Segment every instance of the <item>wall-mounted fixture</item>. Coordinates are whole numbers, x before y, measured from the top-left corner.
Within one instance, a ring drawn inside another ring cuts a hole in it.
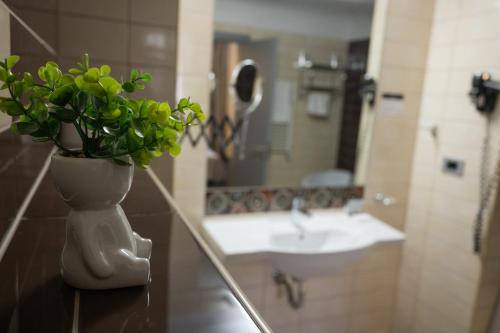
[[[397,203],[397,199],[391,196],[388,196],[381,192],[379,192],[374,195],[374,201],[385,206],[391,206]]]
[[[448,158],[444,158],[442,166],[442,170],[444,174],[445,173],[461,177],[463,176],[465,167],[465,162],[462,160]]]
[[[479,184],[480,188],[479,206],[474,223],[473,242],[473,249],[476,254],[481,253],[483,225],[486,215],[493,190],[498,180],[498,171],[500,168],[500,159],[497,163],[494,173],[490,175],[488,171],[488,167],[490,156],[491,114],[494,110],[497,98],[497,94],[500,93],[500,82],[493,81],[490,73],[482,72],[473,75],[472,82],[472,86],[469,95],[477,110],[486,117],[485,135],[481,149],[480,174]]]
[[[473,75],[472,82],[472,87],[469,94],[476,108],[479,112],[488,113],[492,112],[495,106],[498,92],[500,94],[500,82],[492,80],[491,74],[486,72],[481,72]]]
[[[329,63],[320,63],[312,61],[307,55],[305,51],[301,49],[295,67],[300,71],[299,86],[299,91],[302,97],[307,99],[307,111],[308,115],[317,118],[327,118],[330,112],[333,95],[339,90],[336,83],[339,77],[343,81],[346,75],[340,66],[338,56],[334,54],[331,55]],[[318,83],[318,79],[323,82]]]
[[[245,146],[249,117],[255,111],[262,101],[263,94],[262,79],[257,65],[253,59],[245,59],[235,66],[231,75],[231,94],[235,102],[236,114],[236,120],[231,120],[226,114],[219,121],[211,114],[205,123],[199,123],[200,130],[195,135],[188,126],[185,133],[181,139],[181,143],[186,137],[192,146],[196,146],[202,139],[206,142],[209,148],[216,152],[223,161],[228,161],[229,159],[226,154],[227,148],[236,143],[238,144],[238,156],[241,160],[245,158]],[[215,79],[213,72],[209,79],[213,82]]]
[[[365,100],[366,100],[371,108],[375,105],[376,93],[377,88],[377,84],[375,80],[371,75],[365,74],[360,84],[359,95]]]
[[[338,56],[334,54],[331,55],[329,64],[313,62],[306,54],[305,50],[300,50],[297,62],[295,63],[295,67],[299,69],[311,70],[334,71],[339,71],[340,69]]]

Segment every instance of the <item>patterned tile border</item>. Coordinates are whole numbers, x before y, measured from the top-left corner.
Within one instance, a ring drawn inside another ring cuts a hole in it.
[[[283,211],[290,210],[293,198],[300,196],[304,197],[309,208],[338,208],[344,206],[349,199],[359,199],[363,197],[363,187],[348,187],[344,188],[332,187],[302,188],[284,187],[282,188],[208,188],[206,195],[206,207],[205,211],[207,215],[247,213],[252,212],[277,211]]]

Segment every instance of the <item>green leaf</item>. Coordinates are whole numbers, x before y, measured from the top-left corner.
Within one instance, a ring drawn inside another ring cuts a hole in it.
[[[43,71],[43,75],[46,81],[50,86],[54,86],[57,81],[61,78],[62,74],[58,67],[54,66],[49,61],[45,67],[44,67]]]
[[[68,85],[73,84],[75,80],[73,76],[68,74],[63,74],[59,83],[61,85]]]
[[[66,85],[56,89],[55,91],[51,93],[49,97],[49,101],[53,104],[59,106],[63,106],[67,104],[71,99],[73,95],[74,90],[72,85]]]
[[[135,88],[133,83],[129,82],[126,82],[122,84],[122,88],[127,92],[130,93],[134,92],[134,88]]]
[[[6,69],[2,67],[0,67],[0,81],[1,81],[5,82],[7,79],[9,74],[8,73]]]
[[[59,133],[61,125],[59,120],[55,118],[52,116],[53,117],[49,117],[49,118],[46,124],[47,124],[49,136],[54,137],[56,137]]]
[[[84,74],[84,80],[89,83],[96,83],[99,81],[100,73],[99,69],[95,67],[91,68]]]
[[[14,133],[23,135],[28,134],[30,134],[36,132],[39,128],[39,126],[34,122],[16,122],[11,124],[11,129]]]
[[[25,72],[23,77],[23,81],[26,86],[29,87],[33,86],[34,85],[34,81],[32,75],[30,73],[26,72]]]
[[[132,69],[130,73],[130,81],[132,81],[136,80],[139,76],[139,71],[136,69]]]
[[[111,71],[111,70],[110,66],[106,65],[102,65],[100,68],[100,72],[101,76],[106,76],[110,75]]]
[[[42,81],[47,82],[44,71],[46,67],[42,66],[40,68],[39,66],[37,73],[39,77]]]
[[[117,81],[111,77],[104,77],[99,80],[99,82],[105,90],[109,100],[111,100],[119,94],[121,93],[122,89],[122,85]]]
[[[168,150],[169,154],[173,157],[175,157],[179,155],[181,151],[181,148],[179,144],[175,143],[168,148]]]
[[[12,55],[8,57],[7,56],[6,63],[5,61],[8,70],[14,67],[20,59],[20,57],[16,55]]]
[[[12,91],[13,97],[19,98],[23,93],[24,87],[23,88],[23,83],[20,81],[15,81],[12,85]]]
[[[20,105],[13,100],[11,99],[2,99],[4,100],[0,100],[0,111],[2,111],[6,113],[11,116],[17,116],[22,115],[24,114],[24,110],[20,107]]]
[[[152,75],[150,73],[144,72],[146,73],[142,73],[141,78],[141,80],[145,81],[143,82],[148,82],[152,80]]]
[[[65,122],[70,123],[77,119],[78,115],[79,114],[75,111],[71,109],[67,109],[63,107],[58,107],[53,110],[56,111],[50,114],[58,120]]]
[[[72,68],[67,71],[70,73],[76,75],[82,74],[83,73],[82,70],[74,68]]]

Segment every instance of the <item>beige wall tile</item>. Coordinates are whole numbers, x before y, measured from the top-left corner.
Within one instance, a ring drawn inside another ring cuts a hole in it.
[[[455,37],[458,25],[459,20],[453,19],[455,20],[435,20],[432,27],[432,32],[430,40],[432,47],[440,45],[451,45],[455,42]]]
[[[134,22],[149,24],[153,24],[173,27],[175,28],[177,24],[178,9],[178,5],[177,1],[153,0],[144,1],[138,0],[130,0],[130,17],[133,23]],[[203,28],[206,25],[200,24]]]
[[[64,13],[68,13],[80,15],[85,15],[95,17],[108,18],[126,21],[128,18],[128,0],[108,0],[104,1],[100,0],[87,0],[85,1],[58,1],[59,10]]]
[[[398,16],[402,17],[415,18],[425,20],[431,20],[432,18],[434,6],[434,0],[424,0],[416,2],[411,0],[391,0],[389,7],[389,12],[390,16]]]
[[[55,13],[28,9],[24,9],[21,11],[17,11],[18,15],[36,31],[42,39],[46,41],[49,45],[55,49],[57,49],[57,17]],[[49,52],[22,26],[15,20],[11,21],[12,35],[16,37],[11,40],[12,49],[21,54],[39,55],[47,57],[51,56]]]
[[[390,309],[381,308],[372,311],[360,314],[353,314],[351,317],[350,332],[354,333],[377,332],[386,332],[390,330],[391,324],[391,313]]]
[[[429,41],[429,35],[431,27],[426,20],[412,18],[402,15],[388,15],[386,25],[386,40],[391,41],[406,43],[411,40],[415,44],[425,46]]]
[[[405,43],[400,42],[386,41],[384,48],[383,66],[393,66],[405,68],[418,68],[423,69],[425,66],[427,54],[427,48],[420,45],[412,44],[410,41]]]
[[[405,68],[405,69],[394,67],[390,67],[381,72],[380,86],[380,90],[386,92],[401,92],[406,94],[409,93],[420,93],[422,90],[422,84],[425,74],[423,70],[419,69]]]
[[[336,316],[334,317],[330,317],[326,319],[322,320],[316,320],[301,322],[300,325],[299,332],[304,333],[344,333],[349,332],[349,320],[347,316]]]
[[[171,67],[175,66],[176,52],[176,33],[173,29],[155,26],[137,25],[132,25],[131,31],[130,58],[133,63],[147,64],[151,64]]]
[[[430,303],[423,304],[419,301],[417,304],[417,317],[415,323],[415,332],[424,333],[424,332],[443,333],[447,333],[451,332],[458,333],[464,333],[468,332],[468,328],[460,325],[455,321],[456,318],[445,317],[442,313],[439,308]]]
[[[458,19],[460,16],[461,9],[463,3],[469,1],[446,0],[439,0],[435,1],[434,20],[440,22],[454,19]]]
[[[128,42],[127,25],[124,23],[112,22],[108,22],[91,18],[87,18],[68,16],[59,16],[59,37],[58,41],[59,45],[60,55],[64,57],[70,57],[75,59],[79,59],[83,53],[87,52],[96,60],[114,61],[122,63],[127,63]],[[100,35],[100,39],[95,37]]]
[[[3,1],[11,7],[12,8],[23,9],[42,9],[48,11],[53,11],[57,10],[57,0],[36,1],[30,0],[5,0],[7,1]]]
[[[162,100],[168,100],[172,107],[176,103],[175,96],[175,70],[170,67],[166,67],[150,65],[132,64],[130,68],[137,68],[144,72],[152,73],[153,79],[150,84],[146,85],[145,89],[134,94],[134,96]]]
[[[3,59],[7,57],[10,53],[10,21],[8,12],[4,8],[0,8],[0,58]],[[11,117],[8,116],[0,112],[0,131],[5,129],[9,125],[11,121]],[[6,93],[2,92],[0,94],[3,95]]]

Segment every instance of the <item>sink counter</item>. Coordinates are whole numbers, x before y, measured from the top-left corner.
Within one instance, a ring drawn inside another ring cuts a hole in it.
[[[101,291],[78,290],[68,286],[63,282],[59,273],[59,260],[65,236],[65,217],[69,210],[55,190],[50,174],[46,173],[47,162],[51,147],[27,144],[5,132],[0,134],[0,143],[0,180],[2,191],[2,219],[0,225],[2,241],[0,249],[0,332],[80,332],[84,333],[117,332],[229,332],[269,332],[267,326],[240,292],[238,287],[200,237],[185,221],[152,173],[136,170],[131,191],[122,205],[134,230],[153,241],[153,248],[151,260],[151,282],[148,286]],[[39,186],[32,187],[33,198],[22,203],[18,190],[27,188],[22,197],[26,197],[30,186],[36,183],[35,178],[39,180]],[[16,157],[15,152],[21,151],[24,155]],[[22,212],[18,219],[14,218],[17,212]],[[38,166],[37,172],[31,169]]]
[[[206,218],[203,225],[204,233],[221,258],[229,262],[233,261],[269,259],[275,268],[284,272],[303,278],[326,273],[359,259],[373,247],[388,244],[400,244],[405,238],[404,234],[379,220],[368,214],[361,214],[349,215],[339,209],[326,209],[322,210],[313,210],[310,217],[303,216],[299,227],[292,223],[292,218],[290,212],[276,212],[261,214],[247,214],[212,216]]]

